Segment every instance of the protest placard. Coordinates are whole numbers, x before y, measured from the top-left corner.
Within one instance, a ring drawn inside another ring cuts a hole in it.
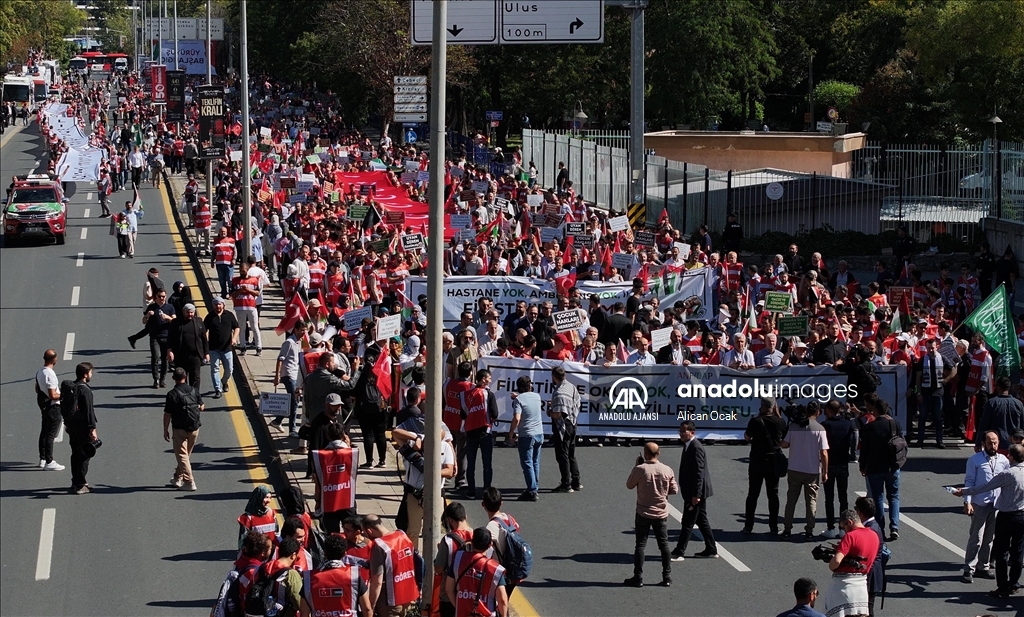
[[[360,221],[364,220],[370,209],[370,206],[363,204],[353,204],[348,211],[348,218],[352,220]]]
[[[792,336],[803,337],[809,334],[809,316],[780,316],[777,321],[778,337],[788,337]]]
[[[531,194],[527,196],[527,204],[531,207],[540,207],[543,203],[543,196],[538,194]]]
[[[793,295],[787,292],[767,291],[765,299],[765,310],[769,312],[780,313],[792,313],[793,309]]]
[[[345,331],[350,332],[358,330],[361,326],[361,323],[364,318],[372,318],[372,307],[362,307],[357,309],[351,309],[345,312],[343,316],[343,322]]]
[[[293,177],[280,177],[280,183],[281,189],[296,189],[297,179]]]
[[[382,318],[378,318],[376,324],[376,341],[382,341],[401,335],[402,319],[401,313]]]
[[[562,239],[562,230],[556,227],[540,227],[541,242],[545,243],[551,242]]]
[[[410,252],[423,250],[424,242],[423,234],[417,233],[415,234],[406,234],[401,237],[402,247],[403,251]]]
[[[490,183],[482,180],[472,181],[471,187],[473,192],[481,195],[486,194],[490,187]]]
[[[914,302],[913,297],[913,287],[908,287],[894,286],[888,288],[888,297],[889,305],[895,309],[900,306],[903,297],[906,296],[908,301],[908,305],[912,306]]]
[[[655,247],[655,235],[653,232],[645,231],[637,231],[635,234],[635,243],[640,246],[651,247]]]
[[[631,270],[635,262],[635,257],[629,253],[614,253],[612,256],[612,266],[618,270],[620,274],[627,273]]]
[[[616,216],[607,220],[609,231],[615,232],[624,231],[629,228],[629,220],[627,215]]]
[[[405,224],[405,212],[399,211],[385,211],[384,216],[385,223],[389,225],[396,225],[401,226]]]
[[[650,349],[651,353],[656,354],[662,348],[670,344],[671,342],[671,334],[673,327],[671,326],[670,326],[650,331]]]
[[[450,216],[450,221],[451,229],[458,230],[467,229],[472,226],[472,219],[471,215],[465,214],[454,214]]]
[[[556,332],[560,333],[578,329],[584,322],[585,312],[581,313],[580,309],[570,309],[565,311],[553,312],[551,315]]]

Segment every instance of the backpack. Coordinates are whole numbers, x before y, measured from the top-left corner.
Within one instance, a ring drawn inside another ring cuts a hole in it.
[[[210,617],[244,617],[241,599],[239,595],[240,590],[239,579],[243,574],[252,579],[260,566],[255,564],[243,570],[232,569],[227,575],[221,586],[216,602],[211,613]]]
[[[889,418],[891,431],[891,435],[886,445],[886,457],[889,469],[895,469],[902,468],[906,463],[908,451],[908,445],[903,435],[898,431],[895,421]]]
[[[496,516],[493,520],[505,531],[505,545],[504,550],[500,552],[501,557],[499,563],[505,568],[507,577],[514,582],[525,580],[529,575],[532,568],[532,549],[515,528],[504,519]]]
[[[68,380],[63,380],[60,384],[59,388],[60,394],[60,411],[65,427],[71,427],[78,414],[78,388],[75,382]]]
[[[277,614],[281,609],[281,598],[275,598],[274,594],[277,590],[278,584],[284,581],[290,571],[287,567],[274,577],[269,576],[266,570],[266,563],[259,568],[254,581],[250,587],[245,602],[245,616],[270,617]]]
[[[198,393],[194,388],[188,395],[181,395],[180,400],[184,407],[187,416],[189,420],[186,430],[194,431],[199,429],[201,425],[200,416],[201,411]]]

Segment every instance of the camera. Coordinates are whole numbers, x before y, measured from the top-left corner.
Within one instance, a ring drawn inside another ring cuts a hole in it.
[[[809,413],[807,407],[803,405],[797,405],[787,399],[787,406],[782,409],[783,415],[792,423],[802,426],[806,426],[809,422]]]
[[[815,560],[829,563],[836,554],[836,546],[819,544],[812,549],[812,555]]]

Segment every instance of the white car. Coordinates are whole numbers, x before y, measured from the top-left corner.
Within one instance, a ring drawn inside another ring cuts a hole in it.
[[[1002,189],[1004,196],[1019,197],[1024,197],[1024,161],[1013,161],[1013,166],[1002,174]],[[959,183],[959,188],[963,191],[979,197],[990,191],[993,177],[987,172],[979,172],[963,177]]]

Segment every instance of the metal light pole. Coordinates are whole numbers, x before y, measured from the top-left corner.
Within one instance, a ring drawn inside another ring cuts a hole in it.
[[[212,35],[211,31],[212,11],[212,4],[211,0],[207,0],[206,13],[206,30],[207,46],[206,71],[206,85],[212,85]],[[212,211],[213,205],[213,186],[212,182],[213,170],[213,159],[207,159],[206,163],[206,194]]]
[[[994,108],[994,115],[989,121],[993,127],[993,155],[992,176],[990,184],[997,217],[1002,218],[1002,176],[1001,153],[997,130],[999,124],[1003,122],[995,113]]]
[[[164,65],[162,48],[163,36],[162,25],[167,16],[166,5],[166,0],[162,0],[161,5],[158,5],[158,15],[160,15],[158,21],[159,25],[158,27],[159,31],[158,56],[158,65]]]
[[[240,77],[239,87],[241,95],[242,137],[241,147],[242,152],[241,197],[244,206],[242,255],[244,260],[252,253],[252,226],[250,222],[252,206],[251,199],[251,168],[249,146],[249,133],[250,129],[248,79],[247,42],[247,19],[246,14],[247,4],[246,0],[240,0],[239,8],[240,12],[240,34],[241,40]]]
[[[432,564],[442,535],[440,523],[444,502],[441,493],[442,480],[441,475],[441,418],[443,403],[443,379],[442,372],[445,362],[442,350],[443,317],[444,203],[444,157],[446,102],[447,0],[433,0],[430,130],[428,280],[428,311],[427,346],[429,357],[426,364],[427,407],[425,411],[424,475],[423,552],[426,563]],[[433,567],[426,567],[424,589],[433,589]]]
[[[814,87],[813,82],[813,65],[814,53],[812,52],[809,58],[809,74],[808,97],[808,130],[813,132],[816,128],[816,124],[814,116],[814,102],[813,91]]]
[[[178,57],[179,53],[178,44],[177,15],[177,0],[173,0],[173,27],[174,49],[174,66],[175,70],[179,70],[179,61]]]
[[[139,40],[137,23],[137,0],[132,0],[132,30],[133,34],[132,57],[133,55],[131,64],[137,72],[139,70],[138,61]]]
[[[648,0],[635,0],[629,8],[631,13],[631,65],[630,106],[630,163],[632,192],[630,203],[640,203],[644,201],[644,137],[645,115],[644,89],[645,83],[645,10]]]

